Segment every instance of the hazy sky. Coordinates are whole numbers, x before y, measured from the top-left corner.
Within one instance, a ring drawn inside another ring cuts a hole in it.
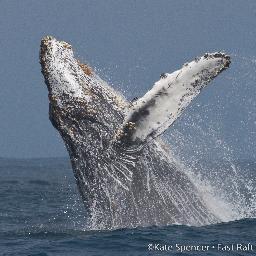
[[[200,134],[210,130],[217,136],[216,142],[223,146],[223,141],[232,147],[236,156],[244,158],[255,157],[256,109],[255,71],[256,63],[256,1],[205,1],[171,1],[111,1],[107,0],[97,1],[64,1],[0,0],[0,58],[1,62],[0,75],[0,156],[11,157],[32,157],[63,156],[67,154],[61,139],[48,120],[48,104],[47,91],[42,77],[38,58],[40,41],[44,35],[53,35],[58,39],[70,42],[75,50],[76,55],[82,60],[87,60],[106,79],[125,94],[129,99],[144,94],[159,77],[161,73],[176,70],[184,63],[208,51],[223,50],[232,55],[233,64],[228,72],[221,74],[208,89],[203,92],[192,106],[170,131],[176,133],[182,132],[183,140],[187,137],[195,139],[194,143],[200,143],[200,137],[211,146],[211,140]],[[190,130],[200,125],[200,131],[193,135]]]

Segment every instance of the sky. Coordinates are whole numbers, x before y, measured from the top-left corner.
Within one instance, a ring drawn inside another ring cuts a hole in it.
[[[185,1],[181,0],[151,1],[122,1],[114,0],[88,1],[46,0],[42,1],[18,0],[0,0],[0,114],[0,157],[13,157],[22,158],[67,156],[66,149],[58,133],[52,126],[48,118],[48,105],[47,90],[40,71],[39,56],[40,39],[46,35],[52,35],[58,39],[72,43],[76,55],[80,60],[88,62],[105,79],[116,89],[120,90],[129,99],[141,96],[158,80],[161,73],[174,71],[181,67],[183,63],[189,61],[202,54],[221,50],[232,55],[232,64],[229,70],[222,74],[203,92],[169,131],[166,135],[175,148],[180,152],[191,154],[199,148],[210,156],[218,155],[222,148],[230,149],[235,158],[255,158],[256,150],[255,136],[256,130],[256,92],[255,88],[256,52],[256,1],[235,1],[223,0],[207,1],[203,0]]]

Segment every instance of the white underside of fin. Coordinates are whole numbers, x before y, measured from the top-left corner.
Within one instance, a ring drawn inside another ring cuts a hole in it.
[[[124,123],[124,135],[131,141],[144,141],[150,138],[154,138],[166,130],[180,115],[189,104],[200,92],[203,87],[223,70],[229,66],[230,58],[222,53],[205,54],[204,56],[184,65],[181,69],[176,71],[171,74],[166,73],[162,75],[160,80],[154,84],[153,88],[142,97],[132,104]]]

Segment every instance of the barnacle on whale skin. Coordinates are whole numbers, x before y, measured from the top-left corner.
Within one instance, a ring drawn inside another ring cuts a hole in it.
[[[92,68],[88,65],[80,62],[81,61],[77,60],[78,64],[84,72],[86,75],[91,76],[92,76],[93,72]]]
[[[135,122],[128,122],[126,125],[126,126],[129,130],[133,130],[136,129],[136,125]]]

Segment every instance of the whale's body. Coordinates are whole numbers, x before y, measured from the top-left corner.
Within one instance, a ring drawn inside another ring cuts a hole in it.
[[[145,96],[132,103],[127,101],[103,81],[86,65],[81,63],[74,58],[71,46],[64,42],[60,42],[51,37],[47,37],[42,40],[41,46],[40,59],[42,70],[49,92],[50,109],[49,113],[51,122],[61,135],[68,150],[77,184],[84,203],[90,214],[90,227],[100,229],[157,225],[163,225],[175,223],[194,225],[203,225],[217,222],[218,219],[208,208],[203,200],[199,195],[198,190],[186,174],[176,166],[166,145],[158,136],[173,123],[191,101],[209,81],[229,66],[230,58],[222,53],[207,54],[185,65],[179,70],[171,74],[163,74],[161,78]]]

